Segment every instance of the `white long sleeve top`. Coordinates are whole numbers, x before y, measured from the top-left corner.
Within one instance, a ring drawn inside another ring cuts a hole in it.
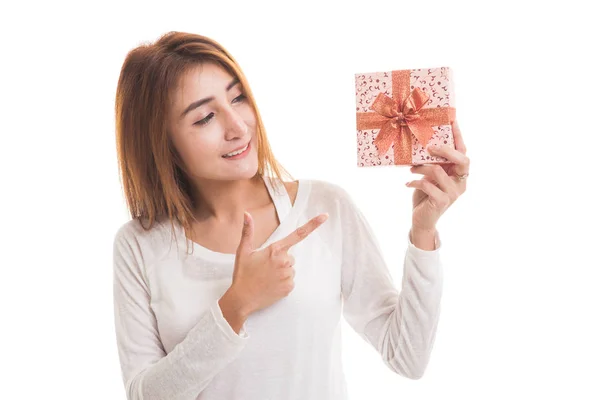
[[[426,251],[415,247],[408,236],[400,291],[395,287],[376,238],[364,216],[346,191],[336,184],[318,180],[300,180],[296,199],[293,206],[282,181],[273,188],[264,179],[281,223],[261,248],[281,239],[318,214],[328,211],[329,219],[309,236],[290,250],[295,259],[295,287],[290,294],[268,307],[251,314],[237,335],[223,315],[217,302],[231,284],[235,255],[215,252],[193,242],[194,254],[186,254],[186,239],[182,226],[175,222],[175,246],[172,242],[172,229],[168,219],[158,222],[147,232],[134,219],[118,228],[114,241],[114,308],[117,346],[127,400],[293,400],[347,400],[346,383],[342,367],[340,318],[342,314],[353,329],[380,354],[384,363],[399,375],[412,379],[420,379],[429,361],[438,325],[442,292],[442,267],[439,255],[441,243],[436,234],[436,250]]]

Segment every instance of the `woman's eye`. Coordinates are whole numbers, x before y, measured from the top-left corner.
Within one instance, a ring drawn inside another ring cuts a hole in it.
[[[203,119],[200,120],[193,124],[194,125],[205,125],[209,122],[211,118],[214,113],[210,113],[208,116]]]
[[[210,113],[208,116],[199,121],[198,121],[192,125],[205,125],[209,123],[214,113]],[[243,94],[242,94],[237,97],[233,99],[233,101],[237,100],[241,101],[245,99],[247,97]]]
[[[238,99],[240,99],[241,102],[243,100],[247,97],[243,94],[239,95],[238,97],[234,98],[234,101]]]

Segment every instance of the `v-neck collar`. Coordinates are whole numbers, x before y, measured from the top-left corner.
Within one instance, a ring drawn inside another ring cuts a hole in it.
[[[308,195],[308,181],[300,179],[296,198],[293,205],[292,204],[284,183],[276,177],[272,178],[273,183],[275,187],[271,186],[267,177],[263,175],[263,180],[270,196],[274,204],[279,221],[279,224],[269,237],[259,248],[259,250],[284,237],[282,233],[291,219],[288,217],[304,204]],[[207,248],[194,241],[190,241],[193,248],[193,253],[191,256],[209,261],[233,263],[235,260],[235,254],[214,251]],[[181,225],[177,224],[179,228],[179,232],[186,241],[185,233]]]

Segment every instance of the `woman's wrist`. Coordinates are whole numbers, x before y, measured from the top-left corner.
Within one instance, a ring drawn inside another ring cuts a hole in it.
[[[420,249],[427,251],[432,251],[436,249],[436,238],[437,230],[436,228],[430,229],[423,229],[411,227],[410,234],[410,239],[414,246]]]
[[[247,319],[250,313],[246,305],[233,288],[229,288],[219,300],[219,305],[223,315],[235,332],[239,334],[241,328]]]

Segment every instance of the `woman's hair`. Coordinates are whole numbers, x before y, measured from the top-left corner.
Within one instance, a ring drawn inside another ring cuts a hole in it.
[[[191,237],[191,225],[194,220],[193,213],[197,206],[198,199],[194,199],[188,171],[174,146],[168,133],[168,118],[170,105],[183,75],[192,68],[206,62],[217,63],[239,80],[245,95],[255,114],[257,125],[258,175],[267,177],[272,185],[273,173],[282,181],[282,171],[291,178],[291,174],[282,167],[274,157],[267,139],[264,125],[247,81],[240,67],[231,55],[216,41],[201,35],[179,32],[168,32],[160,37],[155,43],[143,44],[129,51],[122,66],[117,86],[115,105],[117,155],[121,181],[131,217],[138,220],[144,230],[150,230],[156,221],[168,218],[173,229],[175,220],[179,222],[185,230],[186,236]],[[149,222],[147,228],[142,220]]]

